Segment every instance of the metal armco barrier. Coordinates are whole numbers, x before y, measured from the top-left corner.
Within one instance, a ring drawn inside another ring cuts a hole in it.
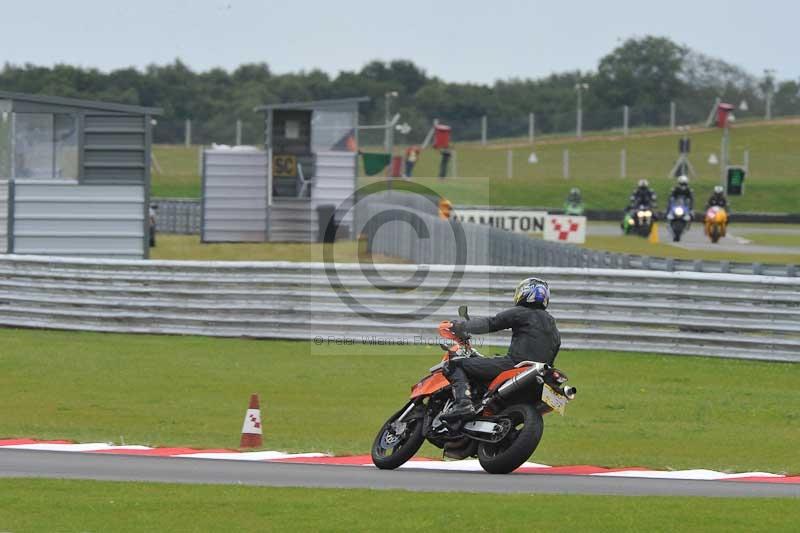
[[[800,279],[763,276],[630,270],[467,266],[459,269],[438,265],[378,265],[372,274],[367,265],[347,264],[330,265],[280,262],[268,263],[98,260],[6,255],[0,257],[0,326],[119,332],[178,334],[283,339],[317,339],[326,342],[389,342],[401,344],[436,343],[436,326],[440,320],[456,317],[458,305],[467,304],[474,316],[490,314],[510,305],[514,288],[520,279],[534,275],[550,280],[552,292],[551,311],[557,319],[565,348],[595,349],[800,362]],[[478,338],[484,345],[505,346],[509,341],[507,332]],[[419,311],[433,301],[433,313]],[[317,349],[316,343],[309,343],[309,351]]]

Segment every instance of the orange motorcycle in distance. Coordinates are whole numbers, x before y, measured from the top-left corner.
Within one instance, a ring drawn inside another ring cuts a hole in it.
[[[567,404],[576,396],[577,388],[566,385],[567,375],[545,363],[524,361],[497,376],[491,383],[470,383],[471,392],[477,415],[467,420],[450,420],[445,414],[454,402],[450,384],[443,372],[444,361],[461,357],[483,357],[472,346],[469,339],[456,338],[450,331],[451,322],[442,322],[439,327],[440,335],[453,341],[452,345],[440,344],[445,353],[441,362],[429,370],[429,374],[412,387],[410,401],[386,421],[379,431],[373,443],[371,453],[373,463],[380,469],[395,469],[411,459],[426,439],[438,448],[446,448],[446,456],[460,459],[477,456],[482,468],[490,473],[502,474],[512,472],[526,461],[538,446],[544,430],[542,415],[555,411],[563,415]],[[465,305],[458,309],[460,317],[468,319],[468,312]]]
[[[717,206],[713,206],[708,208],[705,215],[705,234],[711,239],[712,243],[717,243],[721,237],[725,237],[728,220],[727,212],[724,208]]]

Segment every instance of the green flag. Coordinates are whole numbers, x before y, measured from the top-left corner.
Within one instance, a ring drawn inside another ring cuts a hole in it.
[[[365,173],[368,176],[373,176],[383,171],[390,162],[391,158],[391,154],[385,153],[362,153]]]

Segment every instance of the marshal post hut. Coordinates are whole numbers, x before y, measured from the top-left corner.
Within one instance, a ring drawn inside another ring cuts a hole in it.
[[[159,109],[65,98],[13,93],[0,91],[0,251],[7,253],[137,259],[148,258],[148,237],[152,117],[161,113]]]
[[[348,201],[355,192],[357,175],[357,145],[359,104],[368,101],[366,97],[276,104],[255,108],[265,116],[265,144],[263,149],[252,147],[215,147],[204,150],[203,173],[203,242],[310,242],[326,238],[325,228],[337,228],[341,236],[351,231],[352,215]],[[326,224],[332,217],[336,220],[334,226]]]

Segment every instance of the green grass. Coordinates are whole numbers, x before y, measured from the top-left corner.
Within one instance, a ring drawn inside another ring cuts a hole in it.
[[[678,134],[661,131],[641,131],[626,137],[605,133],[590,135],[579,141],[568,136],[541,137],[533,148],[523,139],[498,140],[484,147],[474,143],[462,143],[456,146],[459,177],[442,181],[425,177],[438,175],[439,154],[432,150],[424,151],[415,171],[415,180],[434,189],[458,204],[503,205],[549,207],[561,207],[570,187],[581,187],[588,209],[622,209],[635,183],[642,178],[648,178],[663,202],[673,182],[666,177],[676,158]],[[795,192],[800,169],[800,125],[794,120],[767,123],[746,123],[733,128],[731,135],[731,154],[733,164],[741,164],[745,149],[750,151],[750,171],[743,196],[732,198],[732,206],[738,212],[800,212],[800,196]],[[197,147],[157,145],[154,152],[164,172],[153,176],[153,196],[200,197]],[[692,152],[690,159],[700,177],[692,183],[697,195],[704,199],[720,180],[720,168],[707,162],[710,152],[719,155],[721,131],[713,129],[692,132]],[[562,178],[562,156],[564,148],[570,151],[570,180]],[[623,147],[627,152],[627,178],[621,179],[619,170],[620,151]],[[514,179],[506,179],[506,151],[513,150]],[[527,161],[533,149],[540,162],[531,165]]]
[[[152,185],[151,194],[155,197],[199,198],[201,194],[201,182],[198,151],[201,147],[196,146],[186,147],[179,145],[154,145],[153,153],[161,171],[154,166],[152,173]]]
[[[760,245],[787,246],[800,247],[800,231],[796,234],[782,234],[760,233],[753,233],[745,232],[740,235],[756,244]]]
[[[441,355],[437,348],[422,346],[345,346],[300,342],[87,333],[0,329],[0,406],[0,437],[66,438],[84,442],[101,441],[157,445],[186,445],[200,447],[236,447],[249,393],[261,394],[267,449],[367,454],[375,433],[387,416],[405,403],[409,389]],[[586,464],[664,468],[711,468],[736,471],[753,470],[800,473],[800,386],[800,365],[761,362],[602,352],[562,352],[557,362],[581,392],[564,417],[546,416],[545,436],[534,458],[545,464]],[[425,447],[426,455],[436,456],[440,451]]]
[[[158,238],[156,247],[151,249],[151,259],[198,260],[259,261],[280,261],[323,262],[323,243],[201,243],[199,236],[160,234]],[[339,262],[358,262],[360,254],[366,258],[365,242],[347,241],[337,241],[333,247],[334,261]],[[375,263],[397,263],[398,259],[376,254],[370,256]]]
[[[201,243],[198,236],[162,234],[158,238],[158,246],[151,249],[151,259],[192,260],[264,261],[323,262],[323,244],[316,243]],[[688,250],[672,246],[666,243],[652,244],[645,239],[632,236],[588,235],[585,248],[632,254],[685,259],[724,260],[784,264],[800,264],[800,254],[754,254],[715,250],[710,243],[708,250]],[[335,244],[334,255],[336,262],[359,262],[359,253],[366,259],[365,242],[339,241]],[[754,241],[758,244],[772,244],[789,246],[800,236],[786,235],[777,235],[770,242]],[[400,259],[379,254],[370,256],[375,263],[399,263]],[[763,235],[766,240],[773,235]]]
[[[594,209],[622,208],[637,180],[647,177],[663,202],[673,182],[666,177],[676,158],[678,135],[641,134],[628,137],[590,137],[580,141],[568,139],[545,139],[533,148],[540,161],[536,164],[526,163],[532,148],[522,143],[496,144],[483,147],[472,144],[456,146],[459,178],[449,179],[442,183],[435,179],[414,179],[433,188],[456,203],[561,207],[570,187],[581,187],[587,207]],[[736,211],[783,212],[800,212],[800,195],[795,193],[800,166],[800,125],[793,123],[777,123],[769,125],[752,125],[733,129],[731,135],[731,152],[734,163],[740,163],[744,149],[750,150],[750,171],[743,196],[730,199]],[[693,183],[695,193],[704,199],[721,179],[719,166],[707,164],[709,153],[719,154],[721,134],[717,129],[692,134],[693,152],[690,159],[699,176]],[[418,176],[437,176],[439,156],[435,151],[424,152],[414,173]],[[488,178],[489,198],[483,199],[470,194],[475,185],[461,178]],[[563,149],[570,151],[570,179],[562,179]],[[627,150],[627,179],[620,178],[619,166],[621,148]],[[514,178],[506,179],[506,161],[508,148],[513,150]]]
[[[698,259],[714,261],[726,260],[746,263],[753,262],[781,264],[800,264],[800,253],[773,254],[769,253],[740,253],[714,249],[710,242],[707,249],[699,250],[694,249],[690,250],[678,247],[662,242],[657,244],[649,243],[646,239],[635,236],[628,236],[588,235],[584,247],[597,250],[622,253],[691,260]]]
[[[603,531],[692,531],[710,532],[749,531],[790,531],[796,528],[800,514],[800,506],[791,499],[700,498],[678,497],[630,497],[518,494],[438,494],[400,491],[279,488],[53,480],[0,479],[0,529],[18,532],[33,531],[433,531],[449,529],[457,525],[473,531],[537,531],[560,532]]]

